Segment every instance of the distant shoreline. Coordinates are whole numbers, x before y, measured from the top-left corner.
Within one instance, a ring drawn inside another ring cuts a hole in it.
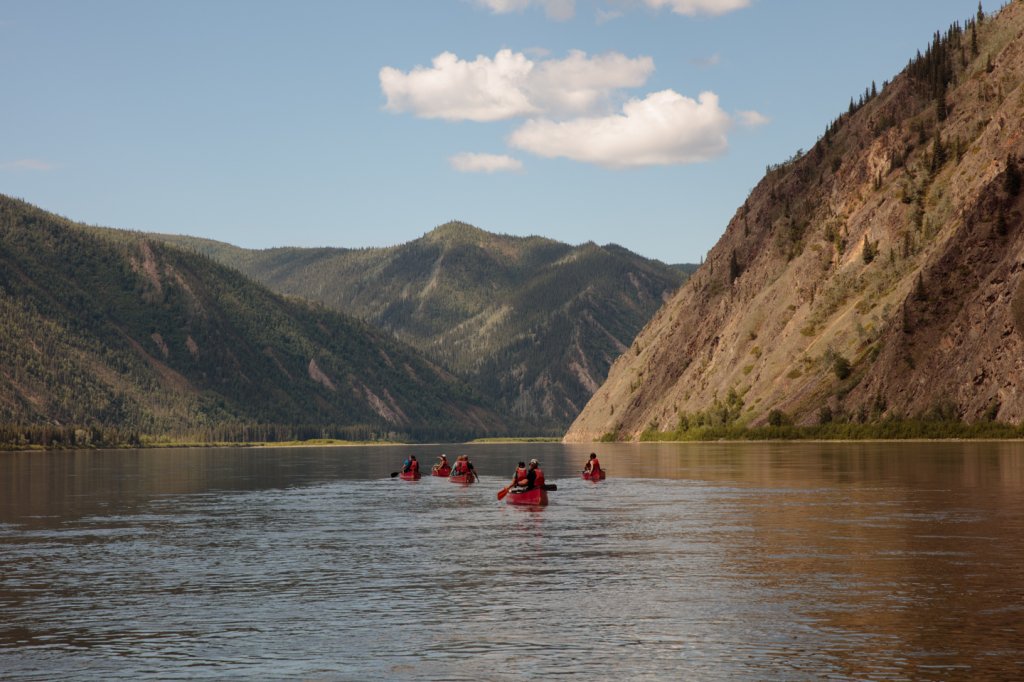
[[[16,445],[10,444],[0,444],[0,453],[43,452],[70,450],[142,450],[188,448],[287,448],[394,446],[413,447],[434,446],[438,447],[466,445],[561,442],[561,437],[509,437],[507,438],[484,438],[461,442],[445,443],[415,443],[403,441],[351,441],[336,439],[314,439],[302,441],[221,442],[170,441],[113,444],[69,446],[65,445],[45,446],[37,444]]]

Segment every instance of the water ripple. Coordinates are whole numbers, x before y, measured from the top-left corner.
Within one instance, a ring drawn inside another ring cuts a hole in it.
[[[344,465],[312,452],[277,478],[261,479],[257,463],[231,462],[242,485],[228,475],[206,488],[125,498],[101,494],[90,509],[81,495],[63,513],[7,513],[0,525],[0,669],[14,679],[254,678],[460,680],[519,680],[553,676],[589,679],[939,679],[1019,673],[1024,658],[1022,544],[1024,517],[1019,486],[1009,496],[947,481],[920,489],[872,480],[848,484],[775,465],[768,480],[719,470],[688,478],[612,478],[598,485],[562,476],[547,508],[517,508],[494,499],[506,478],[486,474],[479,485],[457,486],[440,479],[409,482],[345,472]],[[522,458],[512,450],[495,470]],[[323,474],[324,461],[341,470]]]

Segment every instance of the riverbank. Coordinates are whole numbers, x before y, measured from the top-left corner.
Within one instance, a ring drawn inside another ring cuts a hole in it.
[[[749,427],[734,425],[698,425],[667,432],[650,430],[640,434],[639,442],[763,441],[899,441],[922,440],[1015,440],[1024,438],[1024,426],[992,421],[969,423],[950,420],[928,420],[892,419],[874,423],[835,422],[813,425],[780,424]],[[601,442],[616,442],[615,434],[605,434]]]
[[[405,441],[363,441],[332,439],[317,439],[282,441],[223,441],[209,442],[189,440],[150,440],[144,438],[132,443],[101,443],[79,444],[56,443],[49,445],[33,443],[16,444],[8,443],[0,443],[0,453],[10,452],[70,450],[131,449],[211,448],[281,448],[390,446],[421,446],[430,445],[451,447],[466,444],[558,443],[562,440],[557,437],[509,437],[507,438],[482,438],[463,442],[443,443],[416,443]]]

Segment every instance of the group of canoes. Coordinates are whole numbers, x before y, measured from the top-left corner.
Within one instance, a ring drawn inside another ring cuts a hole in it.
[[[531,505],[546,505],[548,501],[547,492],[558,488],[552,484],[545,484],[544,475],[537,459],[531,459],[528,466],[523,460],[519,462],[512,479],[512,482],[497,493],[497,500],[505,499],[507,504]],[[431,470],[431,476],[447,477],[452,482],[469,484],[479,480],[473,465],[465,455],[458,456],[453,467],[449,462],[445,454],[441,454],[438,463],[434,464]],[[582,473],[582,479],[597,482],[606,478],[606,471],[602,469],[595,453],[591,453]],[[391,474],[406,480],[418,480],[421,476],[417,459],[414,455],[406,459],[400,472]]]
[[[462,455],[457,456],[454,466],[450,464],[445,454],[441,454],[439,458],[439,462],[433,465],[431,472],[431,476],[446,477],[452,482],[468,484],[478,481],[478,477],[476,473],[473,465],[469,460],[468,456]]]
[[[478,480],[474,467],[465,454],[457,457],[454,466],[450,464],[445,454],[441,454],[438,463],[434,464],[431,470],[431,476],[446,477],[453,482],[469,484]],[[396,475],[404,480],[418,480],[422,477],[416,455],[412,455],[403,462],[402,469]],[[392,476],[396,476],[393,472]]]

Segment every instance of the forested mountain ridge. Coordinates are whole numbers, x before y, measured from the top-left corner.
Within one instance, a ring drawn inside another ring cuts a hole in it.
[[[306,303],[287,300],[211,259],[135,233],[121,232],[112,240],[110,231],[79,225],[0,194],[0,425],[8,442],[19,426],[52,426],[55,434],[79,428],[79,443],[109,429],[119,432],[118,438],[166,437],[228,440],[309,437],[448,439],[508,433],[511,427],[466,384],[394,338],[348,316]]]
[[[627,348],[638,331],[686,278],[686,266],[670,266],[640,257],[619,246],[588,243],[575,246],[540,237],[517,237],[494,234],[465,223],[449,222],[410,242],[387,248],[345,249],[278,248],[254,251],[204,239],[163,235],[153,235],[209,255],[283,294],[312,300],[367,321],[423,351],[427,356],[471,382],[508,414],[534,427],[537,433],[561,434],[604,379],[613,360]]]
[[[702,266],[639,335],[566,434],[566,440],[631,439],[685,432],[704,425],[865,423],[919,419],[1019,422],[1024,418],[1024,240],[1021,169],[1024,146],[1024,3],[1015,1],[993,16],[978,15],[936,34],[924,54],[919,53],[891,83],[869,87],[830,125],[811,150],[767,170]]]

